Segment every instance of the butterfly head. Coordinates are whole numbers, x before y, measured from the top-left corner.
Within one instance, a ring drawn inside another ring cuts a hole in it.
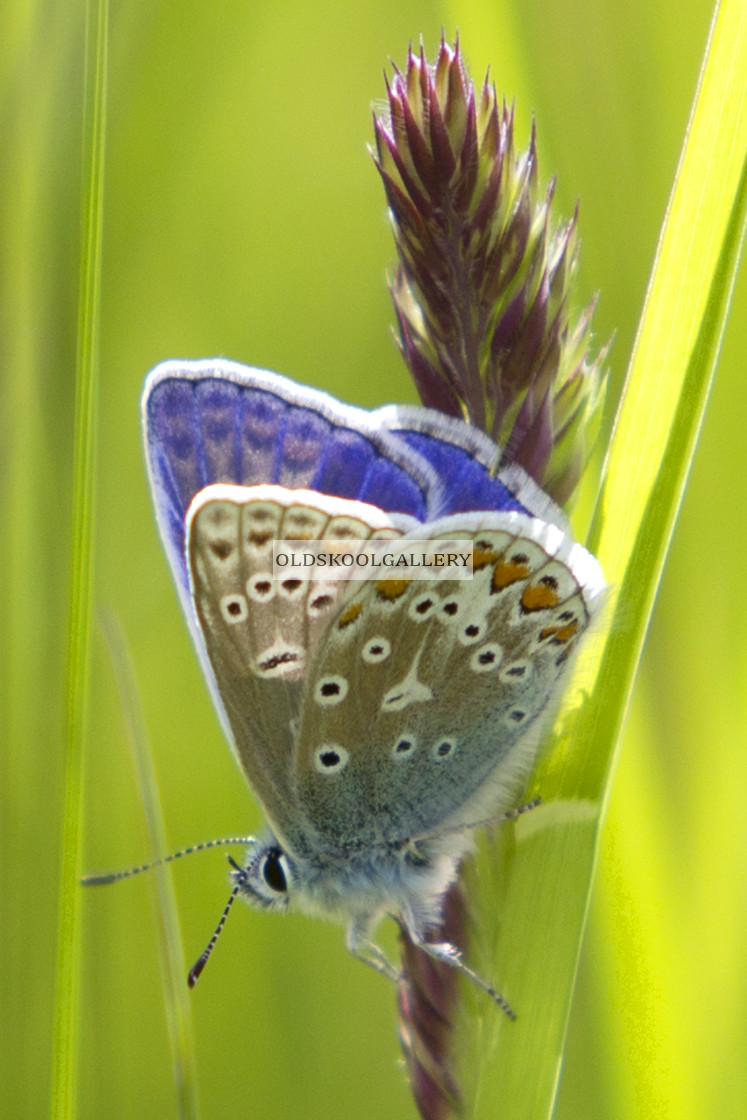
[[[288,908],[298,878],[294,860],[285,851],[271,833],[255,840],[247,850],[244,866],[234,863],[232,878],[238,892],[247,903],[257,909],[283,910]]]
[[[418,930],[438,921],[439,899],[455,876],[457,866],[465,851],[472,846],[468,831],[459,830],[458,834],[446,833],[411,841],[352,850],[318,851],[312,855],[293,853],[271,832],[251,841],[242,864],[232,861],[234,893],[254,909],[282,912],[292,910],[338,922],[347,928],[372,927],[385,913],[414,916]]]

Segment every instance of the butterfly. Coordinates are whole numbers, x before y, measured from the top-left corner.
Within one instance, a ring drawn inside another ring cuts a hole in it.
[[[267,833],[249,843],[243,864],[234,864],[234,894],[266,910],[296,909],[340,921],[351,953],[392,978],[399,974],[373,939],[380,918],[393,914],[416,946],[466,974],[505,1006],[502,997],[466,964],[453,944],[435,938],[444,897],[472,843],[474,828],[511,808],[533,765],[542,724],[558,697],[574,653],[604,598],[605,582],[596,558],[574,541],[561,511],[519,466],[500,467],[501,450],[489,437],[465,422],[416,406],[387,406],[369,413],[277,375],[219,359],[159,364],[148,376],[142,400],[146,455],[158,524],[185,614],[228,740],[267,818]],[[277,541],[344,542],[431,540],[462,539],[472,548],[472,578],[329,580],[322,571],[277,573],[272,548]]]

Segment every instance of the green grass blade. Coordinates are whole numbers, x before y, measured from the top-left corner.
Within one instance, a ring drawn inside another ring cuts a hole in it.
[[[199,1113],[195,1052],[190,1001],[188,995],[183,945],[170,864],[160,863],[152,872],[156,888],[155,908],[157,916],[158,941],[164,1002],[171,1052],[178,1117],[182,1120],[197,1120]],[[101,615],[100,621],[113,667],[125,716],[150,843],[151,861],[162,859],[167,850],[165,829],[154,768],[133,665],[121,627],[113,614]]]
[[[85,137],[84,175],[86,186],[83,207],[76,386],[73,509],[67,685],[67,720],[63,828],[61,863],[51,1114],[57,1120],[74,1116],[77,1110],[77,1062],[80,930],[80,890],[78,886],[81,838],[81,796],[82,754],[86,728],[91,618],[98,363],[107,62],[108,0],[91,0],[88,6],[86,46]]]
[[[742,4],[728,0],[717,13],[631,365],[625,395],[606,465],[606,480],[589,541],[613,586],[608,639],[592,639],[576,674],[555,733],[554,749],[540,768],[535,783],[546,804],[519,820],[512,835],[500,838],[501,852],[482,850],[473,871],[472,890],[484,899],[474,938],[487,963],[476,962],[493,977],[520,1014],[516,1024],[498,1021],[467,992],[462,1082],[469,1095],[467,1115],[537,1119],[551,1114],[559,1079],[565,1033],[596,856],[600,821],[615,753],[658,584],[708,396],[738,264],[745,223],[745,154],[747,150],[747,109],[744,76],[747,72],[747,12]],[[498,889],[499,909],[486,900]],[[491,1061],[477,1062],[477,1054],[491,1054]]]

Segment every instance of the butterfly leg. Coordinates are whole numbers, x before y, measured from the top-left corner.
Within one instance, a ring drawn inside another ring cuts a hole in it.
[[[368,935],[368,927],[354,921],[348,928],[346,938],[347,949],[354,957],[397,984],[401,978],[401,973],[391,962],[383,951]]]
[[[455,946],[449,942],[430,942],[426,940],[421,930],[406,923],[407,931],[414,945],[432,958],[445,964],[461,973],[493,999],[498,1006],[502,1009],[509,1019],[514,1020],[517,1016],[506,999],[481,976],[464,962],[461,951]]]

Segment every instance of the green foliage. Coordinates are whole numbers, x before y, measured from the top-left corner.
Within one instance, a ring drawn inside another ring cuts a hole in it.
[[[205,4],[160,1],[117,7],[111,32],[103,252],[99,450],[96,483],[95,600],[111,606],[128,636],[172,846],[254,828],[259,816],[221,738],[171,586],[149,506],[140,446],[137,400],[145,371],[162,358],[221,354],[283,372],[366,406],[416,397],[389,334],[391,312],[383,274],[393,256],[380,185],[364,149],[384,64],[423,34],[428,52],[456,25],[474,76],[489,63],[500,94],[517,98],[517,142],[536,113],[542,179],[557,171],[559,211],[569,215],[580,196],[581,300],[603,293],[595,319],[599,341],[616,331],[610,401],[619,395],[686,126],[711,14],[709,0],[469,2]],[[556,1116],[559,1120],[618,1120],[646,1116],[709,1120],[742,1113],[745,1102],[744,825],[746,652],[744,415],[745,284],[738,286],[713,395],[654,617],[596,856],[596,824],[582,814],[553,824],[586,846],[571,862],[581,893],[592,859],[598,868]],[[49,1110],[65,744],[65,668],[68,626],[81,161],[83,6],[11,0],[0,11],[0,83],[4,144],[0,324],[0,470],[4,589],[0,602],[0,853],[3,869],[0,1078],[7,1115],[37,1118]],[[204,1116],[412,1117],[415,1113],[397,1063],[393,992],[346,956],[340,931],[300,919],[282,920],[237,909],[191,1001]],[[148,885],[134,880],[83,894],[78,1116],[178,1116]],[[94,634],[84,801],[84,868],[125,867],[149,854],[120,697],[107,651]],[[478,1004],[469,1029],[487,1034],[510,1027],[523,1065],[509,1076],[495,1064],[491,1044],[477,1050],[483,1116],[502,1116],[509,1089],[533,1113],[536,1053],[562,1035],[573,960],[563,966],[565,988],[546,1019],[514,988],[509,966],[526,950],[512,923],[501,924],[494,978],[518,1006],[519,1020],[505,1026]],[[655,442],[675,415],[681,443],[673,476],[658,475],[660,541],[666,539],[699,400],[693,355],[712,355],[721,312],[698,322],[697,303],[685,304],[694,338],[677,354],[641,335],[636,364],[643,384],[684,377],[687,424],[668,399],[650,427]],[[610,466],[600,549],[620,595],[611,635],[635,659],[638,639],[635,571],[616,566],[630,528],[614,491],[640,492],[629,472],[651,462],[644,442],[631,441]],[[197,857],[174,874],[188,962],[201,952],[228,893],[225,862],[217,852]],[[692,245],[703,268],[678,296],[715,308],[714,267],[729,287],[723,240],[694,239],[730,192],[726,170],[702,159],[707,198],[676,241]],[[544,923],[551,946],[584,918],[564,889],[545,897],[529,859],[518,909],[526,924]],[[595,760],[572,791],[562,749],[548,760],[544,787],[593,798],[606,772]],[[537,858],[538,875],[567,865],[563,843]],[[659,340],[674,326],[671,301],[656,324],[652,293],[648,321]],[[530,956],[537,997],[556,977]],[[639,537],[640,568],[655,579],[659,564]],[[576,510],[579,536],[591,514],[591,483]],[[506,912],[516,912],[512,879],[499,885]],[[545,841],[528,814],[525,850]],[[730,148],[713,129],[714,152]]]
[[[80,933],[79,873],[81,846],[83,757],[88,716],[95,521],[95,478],[98,429],[98,394],[103,195],[108,48],[108,8],[106,0],[91,0],[87,5],[84,108],[84,141],[80,276],[79,283],[72,498],[72,518],[64,750],[63,826],[60,857],[59,914],[54,1010],[55,1014],[51,1111],[56,1120],[63,1120],[76,1114],[79,1037]]]

